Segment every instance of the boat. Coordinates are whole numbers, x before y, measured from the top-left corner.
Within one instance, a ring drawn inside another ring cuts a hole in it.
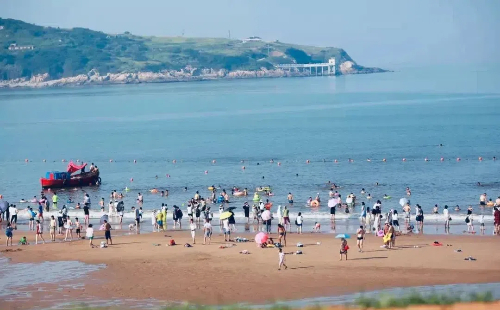
[[[94,171],[84,172],[84,168],[87,166],[87,162],[81,165],[75,165],[71,160],[67,167],[67,171],[65,172],[54,171],[46,172],[45,178],[40,178],[42,188],[59,188],[81,186],[88,186],[97,185],[101,184],[101,179],[99,176],[99,171]],[[78,171],[82,171],[79,174],[73,174]]]

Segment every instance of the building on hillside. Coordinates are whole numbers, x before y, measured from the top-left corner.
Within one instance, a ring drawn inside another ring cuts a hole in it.
[[[257,36],[253,36],[249,37],[245,39],[241,40],[244,42],[242,43],[249,42],[258,42],[262,41],[262,38],[261,38]]]
[[[18,46],[17,44],[13,43],[12,45],[11,43],[8,49],[11,50],[33,50],[34,48],[34,46],[32,45]]]

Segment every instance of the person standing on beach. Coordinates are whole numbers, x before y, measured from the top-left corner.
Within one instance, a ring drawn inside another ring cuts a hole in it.
[[[230,240],[230,236],[231,232],[229,226],[229,220],[227,219],[223,219],[225,220],[222,220],[223,231],[224,235],[224,240],[225,242],[229,242]]]
[[[336,198],[331,198],[328,203],[329,207],[330,205],[330,209],[331,221],[334,222],[335,222],[336,206],[334,199]]]
[[[204,245],[207,244],[207,240],[209,245],[211,242],[212,230],[212,226],[210,222],[210,219],[207,218],[205,221],[204,228],[204,239],[203,243]]]
[[[73,224],[69,216],[68,216],[66,220],[66,226],[65,224],[66,232],[64,241],[68,241],[67,240],[69,234],[71,239],[70,241],[72,241],[73,236],[72,231],[73,233]]]
[[[500,225],[500,206],[496,206],[498,207],[495,207],[493,212],[494,220],[494,233],[495,235],[499,235]]]
[[[347,255],[349,247],[348,248],[347,242],[345,238],[343,238],[341,239],[340,250],[340,261],[342,261],[343,257],[344,254],[347,261]]]
[[[278,233],[279,237],[278,241],[280,244],[281,245],[286,247],[286,231],[285,226],[281,225],[283,224],[278,224]]]
[[[12,247],[13,233],[13,229],[9,221],[7,224],[7,226],[5,232],[7,238],[6,241],[6,246],[9,246],[9,241],[10,239],[10,244]]]
[[[473,219],[472,214],[468,215],[467,215],[465,219],[465,223],[467,224],[467,232],[472,234],[475,233],[473,223]]]
[[[361,205],[361,215],[359,219],[360,219],[360,223],[361,225],[365,225],[366,221],[367,213],[366,206],[364,202],[362,202]]]
[[[297,227],[297,232],[298,234],[302,234],[303,218],[301,212],[299,212],[297,217],[295,221],[295,223]]]
[[[423,211],[420,205],[418,204],[417,203],[416,218],[417,224],[419,228],[419,233],[423,233],[423,229],[424,217]]]
[[[480,231],[483,236],[485,234],[485,230],[484,215],[481,215],[479,219],[480,227]]]
[[[111,226],[108,222],[107,220],[103,220],[104,224],[105,236],[106,242],[108,245],[112,245],[111,230],[112,227]]]
[[[42,202],[38,202],[38,219],[42,221],[44,220],[43,215],[43,207],[41,203]]]
[[[85,225],[88,225],[89,223],[89,205],[84,205],[83,209],[84,211],[84,219]],[[111,217],[112,215],[111,210],[110,211],[108,215]],[[111,200],[110,202],[110,206],[112,203],[113,207],[114,205]],[[109,208],[112,209],[111,207]]]
[[[78,218],[75,218],[75,226],[77,239],[81,239],[81,227],[82,227],[81,223],[80,223]]]
[[[56,192],[54,192],[52,198],[52,204],[54,209],[58,209],[57,205],[58,203],[58,196]]]
[[[479,201],[479,205],[484,207],[485,206],[486,206],[487,197],[486,193],[484,193],[480,195]]]
[[[56,223],[55,217],[53,215],[51,216],[50,225],[49,227],[50,231],[51,241],[55,241],[56,227],[57,224]]]
[[[35,244],[38,244],[38,238],[40,237],[43,242],[44,245],[45,243],[45,241],[43,237],[43,224],[39,221],[41,220],[37,220],[36,223],[36,229]]]
[[[357,244],[358,250],[359,252],[363,252],[363,245],[365,237],[365,231],[362,225],[358,228],[358,229],[356,233],[357,235]]]
[[[94,236],[94,232],[93,225],[91,224],[89,224],[86,230],[86,236],[89,240],[89,245],[92,249],[94,247],[93,242]]]
[[[248,203],[249,202],[245,202],[243,206],[244,212],[245,217],[247,221],[247,223],[249,223],[249,219],[250,207]]]
[[[196,224],[195,224],[193,219],[191,217],[190,222],[190,230],[193,244],[195,244],[195,236],[197,227]]]
[[[445,228],[445,233],[449,233],[450,223],[451,217],[449,216],[449,212],[448,207],[449,206],[445,205],[443,211],[444,222]]]
[[[136,233],[138,233],[140,229],[141,215],[140,208],[136,208],[135,211],[135,220],[136,224],[135,229],[136,227]]]

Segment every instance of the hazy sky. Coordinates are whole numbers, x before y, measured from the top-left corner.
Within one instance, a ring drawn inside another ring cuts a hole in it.
[[[18,19],[44,26],[75,27],[84,27],[111,33],[122,33],[126,30],[139,35],[179,36],[184,31],[185,36],[227,37],[230,29],[232,38],[244,38],[255,34],[269,40],[326,46],[342,47],[360,64],[393,68],[422,65],[472,63],[500,63],[500,0],[494,0],[272,0],[82,0],[0,0],[0,17]]]

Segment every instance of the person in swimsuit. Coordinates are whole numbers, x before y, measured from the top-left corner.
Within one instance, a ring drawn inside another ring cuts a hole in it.
[[[72,231],[73,233],[73,223],[70,218],[71,217],[67,216],[65,228],[66,228],[66,232],[64,241],[68,241],[67,240],[69,234],[71,238],[70,242],[72,240],[73,236]]]
[[[5,232],[7,238],[6,241],[6,246],[9,246],[9,239],[10,241],[10,245],[12,246],[13,233],[13,229],[9,221],[7,224],[7,226]]]
[[[364,231],[362,224],[357,230],[356,235],[357,233],[357,244],[358,250],[359,252],[363,252],[362,249],[363,249],[363,245],[365,234],[365,229]]]
[[[86,236],[89,240],[89,245],[92,249],[94,247],[93,243],[94,235],[93,225],[91,224],[89,224],[87,229],[86,230]]]
[[[286,231],[285,227],[281,224],[278,224],[278,233],[279,237],[278,241],[282,246],[286,247]]]
[[[75,218],[76,235],[78,239],[81,239],[81,225],[78,219],[79,218]]]
[[[435,215],[439,214],[438,207],[438,206],[436,203],[435,206],[433,208],[433,214],[437,214]]]

